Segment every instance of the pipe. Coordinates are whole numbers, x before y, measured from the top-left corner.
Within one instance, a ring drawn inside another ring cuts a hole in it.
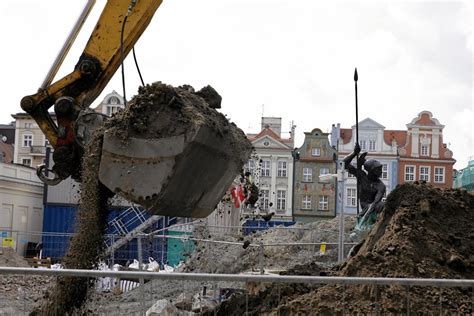
[[[200,281],[217,282],[221,281],[238,282],[263,282],[286,283],[324,284],[367,285],[391,285],[414,286],[447,287],[474,287],[474,280],[466,279],[432,279],[410,278],[357,277],[299,276],[264,275],[224,274],[192,273],[168,273],[146,272],[118,271],[87,270],[77,269],[61,269],[57,270],[47,269],[25,268],[0,267],[0,274],[15,275],[39,275],[56,276],[89,277],[95,278],[102,277],[108,277],[136,279],[142,278],[147,279],[173,280],[184,281]]]

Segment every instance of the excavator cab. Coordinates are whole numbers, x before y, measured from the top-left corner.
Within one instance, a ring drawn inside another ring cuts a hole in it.
[[[52,80],[90,11],[95,1],[89,1],[37,94],[24,97],[21,102],[22,108],[34,118],[54,149],[53,157],[54,165],[50,171],[44,166],[40,166],[37,171],[39,178],[48,185],[55,185],[70,176],[81,181],[81,165],[86,147],[92,141],[94,133],[101,133],[102,145],[98,178],[109,190],[145,207],[153,214],[186,217],[204,217],[212,212],[250,155],[252,146],[241,130],[216,110],[220,105],[220,97],[210,86],[196,93],[192,87],[186,86],[175,88],[157,82],[140,88],[138,95],[129,102],[125,110],[111,119],[90,109],[90,105],[102,91],[150,22],[162,0],[142,0],[138,1],[108,0],[84,50],[72,73],[51,84]],[[52,118],[48,110],[54,106],[56,121]]]

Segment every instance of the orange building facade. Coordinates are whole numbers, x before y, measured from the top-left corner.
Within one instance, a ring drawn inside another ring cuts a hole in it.
[[[423,181],[433,186],[443,188],[452,188],[453,180],[453,166],[455,162],[452,151],[448,149],[445,143],[443,143],[443,136],[442,132],[444,127],[429,111],[422,111],[407,126],[407,132],[406,143],[398,149],[399,158],[398,179],[399,184],[408,182]]]

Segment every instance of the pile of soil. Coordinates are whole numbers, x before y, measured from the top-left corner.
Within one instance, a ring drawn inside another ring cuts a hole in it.
[[[14,250],[15,249],[9,248],[0,248],[0,266],[7,267],[30,267],[27,261]]]
[[[377,221],[369,234],[356,249],[356,253],[341,266],[329,273],[336,276],[430,278],[469,279],[474,278],[474,206],[474,196],[463,191],[455,190],[442,190],[423,184],[405,184],[397,187],[388,197],[383,211],[378,216]],[[250,311],[249,315],[294,314],[316,314],[321,315],[346,314],[385,314],[408,313],[408,304],[412,314],[432,314],[434,309],[439,310],[446,314],[463,314],[472,313],[472,291],[467,288],[446,288],[410,287],[409,292],[405,287],[395,286],[339,286],[328,285],[316,287],[310,291],[305,289],[287,296],[282,295],[279,302],[270,307],[266,304],[259,305]],[[259,300],[260,295],[268,295],[268,291],[272,291],[271,287],[250,299]],[[239,310],[240,303],[236,297],[235,304],[226,310]],[[238,313],[225,313],[220,310],[215,313],[222,315],[237,315]]]

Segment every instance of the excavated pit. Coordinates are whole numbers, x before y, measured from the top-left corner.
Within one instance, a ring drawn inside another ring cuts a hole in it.
[[[425,184],[405,184],[399,186],[388,196],[384,210],[379,216],[370,233],[360,246],[355,254],[342,265],[327,274],[336,276],[422,278],[474,279],[474,196],[464,191],[437,189]],[[472,288],[464,288],[405,287],[399,286],[317,286],[312,289],[305,286],[297,285],[286,295],[280,293],[280,299],[269,304],[267,299],[275,290],[276,286],[269,286],[258,294],[247,298],[247,305],[252,306],[249,315],[305,315],[404,314],[429,315],[435,310],[447,315],[463,315],[472,313]],[[246,311],[240,296],[222,306],[220,310],[214,312],[218,315],[240,315]],[[286,285],[279,290],[287,289]]]

